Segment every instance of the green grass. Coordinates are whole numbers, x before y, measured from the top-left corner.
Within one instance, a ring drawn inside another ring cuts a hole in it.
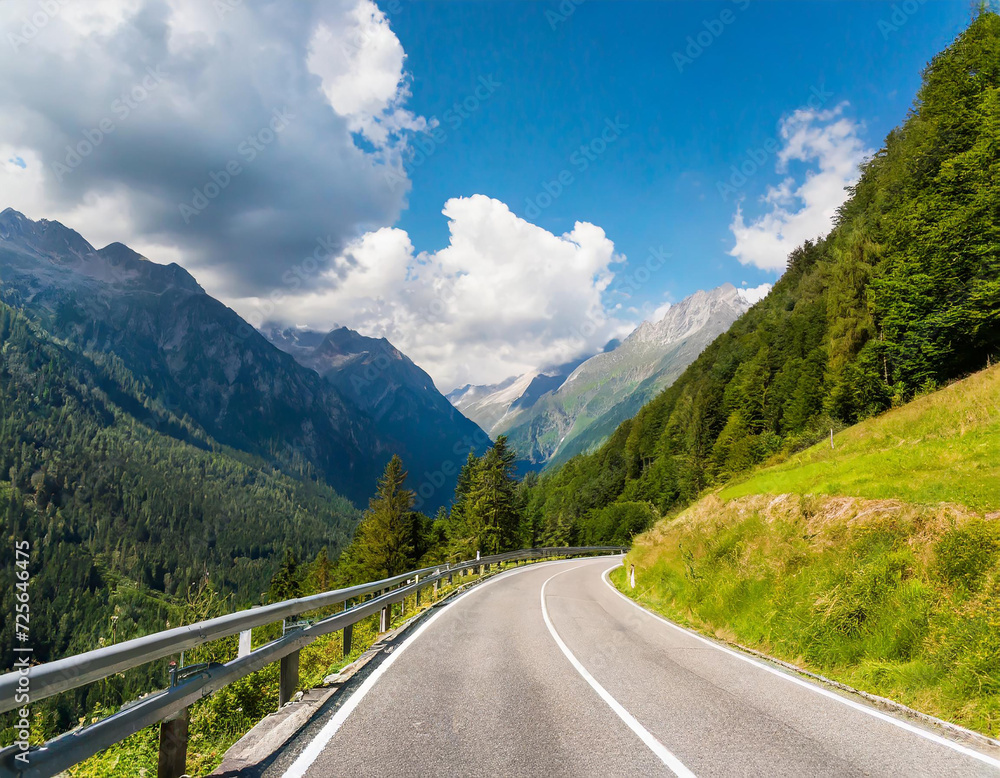
[[[673,520],[664,520],[635,541],[628,561],[636,565],[637,589],[626,587],[622,570],[611,576],[621,590],[675,620],[721,638],[748,646],[859,688],[996,737],[1000,735],[1000,501],[1000,368],[995,368],[837,434],[833,451],[827,441],[704,498]]]
[[[995,737],[1000,735],[1000,528],[998,522],[973,515],[863,501],[787,499],[775,505],[771,498],[749,497],[725,505],[711,497],[670,525],[659,527],[638,540],[627,560],[637,566],[637,589],[629,589],[620,570],[612,578],[622,590],[670,618],[726,640],[752,647],[861,689],[890,698]]]
[[[835,435],[833,450],[827,440],[774,466],[761,469],[742,482],[732,483],[719,492],[724,500],[752,494],[809,494],[859,496],[871,499],[895,498],[923,505],[951,502],[984,512],[1000,510],[1000,365],[887,413],[847,429]]]

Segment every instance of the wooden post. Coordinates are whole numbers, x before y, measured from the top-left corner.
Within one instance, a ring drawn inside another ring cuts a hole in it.
[[[186,762],[188,738],[188,709],[186,708],[161,722],[160,730],[157,778],[179,778],[186,773]]]
[[[299,650],[280,658],[279,689],[279,708],[289,702],[296,691],[298,683],[299,672]]]
[[[342,631],[342,640],[343,648],[342,652],[344,659],[350,655],[352,648],[353,625],[346,625]]]

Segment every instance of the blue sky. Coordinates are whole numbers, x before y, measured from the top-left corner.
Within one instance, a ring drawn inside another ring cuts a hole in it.
[[[734,242],[730,228],[736,198],[723,199],[717,187],[748,154],[777,136],[779,119],[805,103],[815,87],[833,94],[828,105],[849,101],[846,115],[865,125],[861,135],[872,149],[905,117],[919,84],[922,67],[969,23],[970,3],[928,0],[896,30],[889,30],[894,4],[886,2],[691,2],[639,0],[605,3],[588,0],[565,16],[556,2],[430,2],[382,4],[407,54],[407,69],[412,75],[412,110],[421,115],[442,117],[449,107],[471,95],[480,76],[491,75],[503,85],[455,130],[447,126],[447,139],[412,168],[413,189],[400,223],[420,249],[437,249],[447,244],[447,223],[439,214],[446,199],[479,193],[499,199],[522,217],[545,183],[568,167],[576,180],[534,222],[557,235],[570,230],[577,219],[598,224],[629,258],[644,258],[651,247],[664,246],[673,257],[642,292],[649,300],[674,299],[726,282],[756,284],[775,280],[776,273],[745,266],[727,254]],[[572,151],[594,138],[608,117],[619,117],[629,128],[583,173],[567,163]],[[673,56],[728,8],[737,18],[695,59],[679,71]],[[779,179],[772,158],[742,189],[748,215],[762,211],[756,200]]]
[[[968,0],[783,2],[776,0],[590,0],[485,2],[481,0],[100,0],[38,7],[37,0],[0,2],[0,69],[8,75],[0,95],[0,205],[73,226],[96,246],[122,241],[156,262],[180,262],[209,291],[256,325],[275,322],[323,330],[342,325],[389,340],[429,372],[440,389],[489,382],[586,355],[692,292],[729,282],[753,288],[775,281],[793,247],[826,231],[860,164],[907,115],[925,64],[968,24],[975,4]]]

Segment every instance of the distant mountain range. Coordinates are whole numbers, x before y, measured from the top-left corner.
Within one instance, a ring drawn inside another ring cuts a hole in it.
[[[411,473],[410,487],[421,491],[422,509],[431,511],[450,500],[459,465],[476,442],[478,428],[452,409],[423,372],[385,341],[375,341],[340,329],[313,344],[314,353],[306,355],[307,344],[275,346],[236,313],[206,293],[189,273],[176,264],[162,265],[150,261],[118,242],[97,250],[76,232],[55,221],[34,221],[9,208],[0,214],[0,299],[28,314],[50,333],[88,351],[112,354],[145,383],[144,391],[176,415],[192,421],[218,442],[280,464],[291,472],[309,468],[358,505],[366,503],[389,456],[399,451]],[[480,430],[478,449],[488,441]]]
[[[644,322],[621,343],[583,361],[513,377],[495,386],[465,386],[447,395],[449,400],[492,435],[506,434],[520,457],[533,463],[552,465],[599,446],[622,421],[634,415],[646,402],[672,383],[714,339],[727,330],[757,299],[728,283],[710,291],[700,291],[670,307],[660,320]]]

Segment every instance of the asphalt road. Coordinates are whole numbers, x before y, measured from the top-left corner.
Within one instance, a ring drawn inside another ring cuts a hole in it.
[[[544,564],[503,573],[440,609],[391,654],[340,709],[296,747],[285,777],[486,775],[599,776],[695,775],[700,776],[1000,776],[1000,761],[772,667],[718,647],[639,608],[610,587],[602,575],[618,560],[606,558]]]

